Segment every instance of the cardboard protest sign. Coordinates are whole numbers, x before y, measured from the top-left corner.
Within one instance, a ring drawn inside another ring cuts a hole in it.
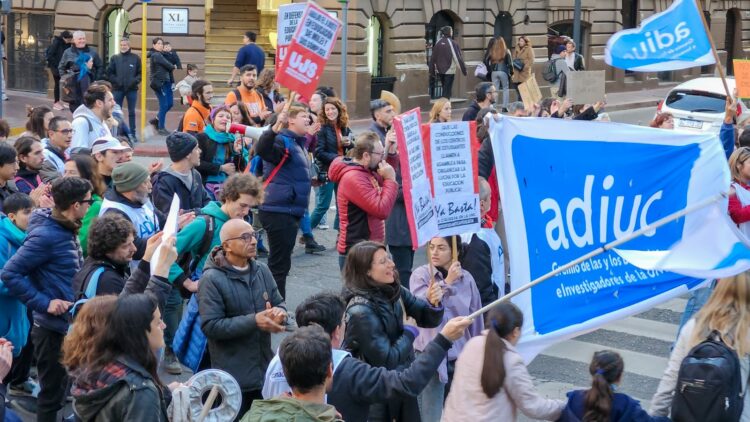
[[[287,55],[289,46],[300,22],[306,7],[306,3],[294,3],[290,4],[280,5],[278,10],[277,31],[278,31],[276,53],[275,66],[276,74],[280,74],[280,67],[282,63]]]
[[[572,99],[575,104],[593,104],[604,99],[605,95],[605,71],[575,71],[567,73],[567,83],[566,98]]]
[[[479,205],[477,164],[478,160],[477,152],[479,148],[476,138],[476,122],[464,122],[433,123],[429,125],[423,125],[422,136],[430,141],[425,158],[432,186],[438,227],[440,236],[459,235],[463,233],[478,231],[482,225]]]
[[[535,104],[539,103],[542,99],[542,95],[538,85],[535,78],[533,76],[525,82],[518,85],[519,91],[526,110],[531,111]]]
[[[416,108],[394,118],[393,127],[396,133],[402,180],[402,187],[413,248],[416,249],[427,242],[438,234],[437,214],[434,206],[431,185],[425,161],[424,145],[420,128],[421,124],[420,108]]]
[[[739,98],[750,98],[750,60],[743,60],[735,59],[733,62],[734,76]]]
[[[277,82],[291,90],[297,92],[305,98],[310,98],[318,86],[320,77],[329,58],[341,28],[341,22],[315,3],[310,0],[306,6],[305,11],[289,46],[276,77]]]

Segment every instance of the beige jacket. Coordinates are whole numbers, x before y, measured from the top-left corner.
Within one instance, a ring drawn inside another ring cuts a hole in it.
[[[529,418],[545,420],[556,420],[567,403],[559,400],[547,399],[539,395],[534,386],[530,375],[521,357],[510,343],[504,340],[507,348],[504,358],[504,364],[506,375],[503,387],[493,398],[488,398],[482,390],[480,382],[484,358],[484,352],[487,330],[482,335],[472,338],[466,345],[457,360],[452,386],[446,402],[441,422],[472,422],[495,421],[512,422],[517,420],[517,408]]]
[[[533,49],[527,46],[521,49],[520,50],[517,45],[513,55],[514,59],[521,59],[524,64],[524,68],[521,72],[514,68],[514,72],[512,76],[512,81],[515,83],[521,83],[525,82],[532,77],[532,73],[534,61],[534,56]]]
[[[678,373],[682,362],[691,349],[690,343],[695,327],[695,319],[691,319],[684,325],[679,334],[678,338],[656,392],[652,399],[649,413],[654,416],[669,416],[671,408],[674,392],[677,384]],[[750,394],[744,394],[744,404],[740,422],[750,422]],[[748,370],[750,370],[750,362],[747,355],[740,358],[741,380],[748,380]],[[748,389],[747,383],[743,388]]]

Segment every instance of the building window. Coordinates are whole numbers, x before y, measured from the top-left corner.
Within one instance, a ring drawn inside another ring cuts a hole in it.
[[[45,52],[51,42],[54,30],[54,15],[22,13],[13,13],[8,16],[8,33],[7,52],[6,56],[8,60],[7,67],[8,71],[7,80],[8,88],[27,91],[46,92],[48,84],[48,75],[45,69],[46,65]]]
[[[384,38],[382,25],[380,19],[376,16],[372,16],[369,23],[367,30],[368,47],[367,51],[368,63],[368,68],[373,78],[383,76],[383,46]]]
[[[129,37],[129,25],[130,21],[128,13],[123,8],[115,8],[109,12],[105,21],[102,34],[103,38],[103,47],[102,58],[106,67],[112,55],[119,53],[119,44],[122,39]]]

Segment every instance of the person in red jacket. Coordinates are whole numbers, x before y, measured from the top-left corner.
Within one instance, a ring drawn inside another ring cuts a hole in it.
[[[746,147],[741,147],[734,151],[729,159],[729,163],[732,180],[730,190],[728,212],[734,223],[738,225],[741,231],[745,234],[750,236],[750,148]]]
[[[377,134],[368,130],[358,136],[348,158],[335,158],[329,168],[329,179],[338,184],[337,195],[337,204],[339,212],[339,233],[337,247],[339,254],[339,264],[342,269],[349,248],[360,241],[367,240],[383,242],[385,237],[385,220],[393,208],[398,192],[395,169],[384,160],[386,151]],[[397,160],[398,156],[389,156],[389,159]]]

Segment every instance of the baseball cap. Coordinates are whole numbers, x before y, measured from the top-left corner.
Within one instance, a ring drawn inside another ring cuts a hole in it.
[[[119,140],[113,137],[109,136],[105,136],[95,140],[92,146],[92,150],[91,154],[93,155],[98,153],[102,153],[108,150],[121,151],[132,151],[131,147],[122,145]]]

